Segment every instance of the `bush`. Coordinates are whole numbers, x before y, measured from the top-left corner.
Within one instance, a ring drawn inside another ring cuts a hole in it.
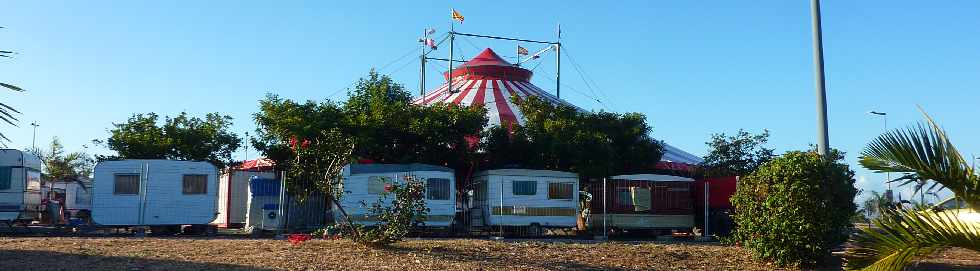
[[[372,247],[381,247],[402,240],[407,233],[419,223],[424,223],[424,219],[429,210],[426,206],[424,198],[425,187],[423,182],[412,176],[406,176],[403,183],[388,182],[385,188],[386,192],[382,194],[378,201],[371,205],[369,216],[377,218],[378,223],[370,227],[366,227],[356,223],[347,235],[352,237],[355,242]],[[394,195],[394,199],[390,201],[386,198],[390,195]]]
[[[733,221],[738,225],[733,240],[750,249],[756,257],[775,262],[780,265],[812,265],[829,256],[830,250],[846,241],[856,205],[853,201],[857,193],[854,183],[854,172],[842,162],[843,156],[835,152],[833,161],[823,159],[814,152],[793,151],[766,163],[752,174],[740,179],[736,192],[731,200],[736,210]]]

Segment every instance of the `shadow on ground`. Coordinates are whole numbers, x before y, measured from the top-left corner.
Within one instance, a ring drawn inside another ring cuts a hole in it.
[[[212,263],[199,263],[173,260],[127,257],[60,253],[44,251],[20,250],[0,250],[0,270],[272,270],[244,266]]]

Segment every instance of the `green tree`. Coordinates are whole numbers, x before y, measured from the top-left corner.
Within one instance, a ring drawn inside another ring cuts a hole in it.
[[[162,125],[158,124],[159,118],[156,113],[135,114],[124,123],[114,124],[114,128],[110,130],[110,137],[104,142],[108,148],[117,152],[117,156],[107,157],[100,157],[100,159],[165,159],[207,161],[222,169],[232,163],[232,153],[239,148],[242,140],[229,130],[232,125],[232,117],[209,112],[203,119],[196,117],[190,117],[183,112],[174,118],[167,117]],[[102,140],[94,140],[98,144],[103,144]]]
[[[773,149],[764,147],[768,140],[769,135],[769,130],[764,130],[759,134],[753,134],[740,129],[734,136],[729,136],[723,133],[716,134],[712,134],[710,141],[706,142],[710,150],[708,154],[704,157],[701,166],[705,171],[705,174],[709,176],[743,176],[751,173],[765,163],[773,159]]]
[[[497,167],[515,165],[532,168],[578,172],[582,177],[599,177],[611,175],[654,171],[663,153],[663,144],[650,136],[651,128],[647,125],[645,116],[638,113],[619,114],[607,112],[585,112],[567,105],[555,105],[544,101],[536,97],[532,97],[522,100],[515,100],[525,117],[524,126],[493,127],[485,132],[482,147],[486,155],[486,167]]]
[[[839,152],[830,159],[824,159],[815,152],[791,151],[762,165],[754,172],[740,179],[737,189],[731,200],[736,211],[733,217],[737,227],[733,238],[751,250],[755,256],[782,265],[811,265],[830,255],[831,249],[846,241],[856,207],[853,201],[857,191],[854,185],[854,174],[842,160]]]
[[[980,251],[980,223],[964,219],[970,214],[956,210],[940,211],[920,207],[901,210],[884,210],[883,214],[873,221],[874,227],[863,230],[854,236],[846,253],[846,268],[870,270],[901,270],[914,261],[943,248],[956,247]],[[904,175],[896,180],[903,185],[913,185],[921,193],[924,187],[916,184],[929,180],[941,189],[949,189],[958,198],[965,201],[974,214],[980,210],[980,177],[973,166],[959,153],[945,132],[933,119],[923,112],[926,121],[916,126],[884,133],[867,145],[860,158],[861,165],[877,172],[896,172]]]
[[[51,142],[48,150],[44,151],[38,149],[32,150],[32,153],[39,157],[42,161],[44,165],[44,176],[46,181],[63,182],[77,182],[81,183],[84,179],[91,177],[95,163],[95,161],[91,156],[84,152],[74,152],[66,153],[62,144],[58,138],[54,137]]]

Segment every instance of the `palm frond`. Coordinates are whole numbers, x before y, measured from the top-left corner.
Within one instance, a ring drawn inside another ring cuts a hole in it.
[[[980,182],[973,169],[953,145],[942,128],[927,114],[923,112],[927,121],[904,130],[898,129],[882,134],[871,142],[862,153],[859,163],[866,168],[879,172],[889,172],[906,173],[901,177],[889,181],[899,182],[903,185],[922,181],[931,180],[935,182],[930,188],[934,188],[937,184],[951,191],[959,197],[965,200],[973,206],[980,206]],[[926,186],[919,186],[916,190],[920,190]]]
[[[846,252],[846,261],[845,268],[849,270],[901,270],[914,261],[929,255],[938,250],[951,247],[958,247],[980,252],[980,223],[972,222],[961,219],[963,210],[953,210],[938,212],[932,210],[921,209],[889,210],[884,211],[883,215],[873,221],[874,227],[867,228],[854,235]]]
[[[8,88],[8,89],[20,92],[22,92],[25,90],[17,86],[5,83],[0,82],[0,87]]]

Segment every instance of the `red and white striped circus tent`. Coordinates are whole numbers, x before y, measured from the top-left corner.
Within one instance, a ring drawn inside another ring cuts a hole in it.
[[[519,108],[509,98],[516,95],[518,101],[529,96],[536,96],[543,100],[556,104],[564,104],[580,108],[553,95],[530,83],[532,71],[513,65],[502,58],[491,49],[487,48],[475,57],[452,71],[453,81],[453,87],[449,88],[446,83],[422,97],[416,98],[413,103],[426,105],[438,103],[451,103],[464,106],[483,106],[488,110],[489,125],[498,125],[507,126],[507,122],[523,125],[525,121]],[[699,157],[665,143],[664,152],[660,169],[689,170],[691,165],[696,165],[702,161]],[[448,79],[450,75],[447,71],[444,75]]]
[[[530,83],[532,72],[526,69],[514,65],[503,59],[492,50],[488,48],[475,57],[452,71],[452,88],[446,83],[422,97],[417,98],[413,102],[417,104],[451,103],[466,106],[483,106],[488,110],[489,125],[501,125],[505,126],[509,123],[524,124],[523,115],[515,104],[511,101],[511,97],[516,96],[518,100],[524,99],[529,96],[536,96],[545,101],[557,104],[570,104]],[[447,72],[444,76],[448,79],[451,75]]]

